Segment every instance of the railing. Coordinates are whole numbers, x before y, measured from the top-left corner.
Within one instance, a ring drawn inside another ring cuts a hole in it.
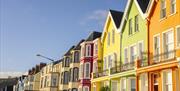
[[[171,50],[173,51],[168,51],[160,54],[154,55],[150,55],[149,58],[149,63],[147,59],[141,59],[143,60],[139,59],[138,65],[139,67],[143,67],[157,64],[171,61],[174,59],[175,59],[176,55],[176,50]]]
[[[100,72],[93,73],[93,78],[104,77],[102,76],[107,76],[109,73],[108,69]]]
[[[131,63],[122,64],[122,65],[111,68],[110,73],[111,74],[119,73],[122,72],[126,71],[133,70],[135,66],[135,62],[131,62]]]

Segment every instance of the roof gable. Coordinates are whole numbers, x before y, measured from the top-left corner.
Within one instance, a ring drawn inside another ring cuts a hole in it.
[[[128,14],[129,14],[129,9],[130,11],[133,2],[134,2],[139,12],[143,19],[147,18],[146,17],[146,13],[149,6],[151,0],[128,0],[124,13],[123,17],[122,22],[120,25],[119,29],[117,30],[120,32],[122,32],[122,30],[126,22]]]
[[[109,12],[106,19],[106,24],[105,22],[103,33],[101,37],[102,37],[101,40],[101,42],[104,38],[105,36],[106,28],[109,26],[107,26],[109,23],[111,18],[111,21],[114,26],[115,30],[118,30],[119,26],[120,28],[120,24],[122,20],[122,18],[124,13],[119,11],[113,10],[109,10]]]

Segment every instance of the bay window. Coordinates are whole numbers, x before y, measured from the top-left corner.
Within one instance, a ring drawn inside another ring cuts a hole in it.
[[[90,63],[88,62],[84,64],[86,65],[85,66],[84,71],[85,73],[84,78],[89,79],[90,77]]]

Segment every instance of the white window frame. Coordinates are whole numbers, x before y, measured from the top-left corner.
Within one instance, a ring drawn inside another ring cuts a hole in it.
[[[106,70],[107,68],[107,57],[104,57],[103,66],[103,70]]]
[[[110,46],[110,32],[108,32],[107,35],[107,45]]]
[[[155,55],[155,37],[159,37],[159,54],[157,54],[160,55],[161,53],[161,43],[160,34],[157,34],[153,36],[153,62],[159,62],[160,61],[161,57],[159,56],[158,57],[160,58],[158,58],[159,60],[155,60],[155,56],[158,56],[157,55]]]
[[[143,40],[138,42],[138,46],[137,45],[138,49],[137,47],[138,53],[139,54],[137,54],[140,60],[144,58],[143,57],[144,52],[143,54],[144,50],[144,41]],[[142,53],[140,53],[140,46],[139,45],[142,44]]]
[[[128,63],[129,61],[129,57],[128,53],[129,53],[128,51],[128,47],[127,46],[124,50],[124,64]],[[127,56],[125,52],[125,51],[127,51]],[[127,60],[126,61],[126,59],[127,59]]]
[[[93,73],[99,72],[98,71],[98,67],[97,60],[93,62]]]
[[[98,53],[98,43],[95,43],[94,46],[94,54],[97,55]]]
[[[93,91],[97,91],[96,88],[97,90],[96,86],[97,85],[93,85]]]
[[[135,80],[135,87],[134,87],[136,91],[136,78],[134,77],[128,77],[128,82],[130,89],[129,87],[129,91],[131,91],[132,87],[131,84],[131,80]]]
[[[170,14],[172,15],[176,13],[176,0],[174,0],[174,2],[171,1],[173,0],[170,0]],[[175,4],[174,9],[175,9],[173,13],[172,10],[172,5]]]
[[[178,45],[178,41],[178,33],[177,35],[178,27],[180,29],[180,25],[176,26],[176,48],[179,49],[180,49],[180,40]],[[178,31],[180,32],[180,30]],[[179,36],[180,38],[180,35]]]
[[[113,67],[113,63],[112,56],[110,55],[108,55],[108,67],[109,69]]]
[[[90,65],[91,66],[89,62],[87,62],[85,63],[84,72],[84,78],[86,79],[90,79],[90,68],[91,68]],[[89,63],[89,69],[88,67],[89,73],[87,74],[89,74],[86,78],[87,73],[86,75],[87,68],[86,70],[87,63],[88,65]]]
[[[91,57],[91,44],[87,44],[86,47],[86,57]]]
[[[166,4],[166,0],[161,0],[160,1],[160,19],[162,19],[166,17],[167,15],[166,8],[167,10]],[[165,16],[162,16],[163,9],[165,9]],[[164,1],[165,4],[163,8],[162,3],[162,2]]]
[[[127,90],[127,79],[126,78],[121,78],[121,80],[120,80],[120,87],[121,88],[120,91],[126,91]],[[122,89],[125,89],[125,90]],[[125,82],[125,84],[124,83]],[[125,88],[124,88],[125,87]]]
[[[115,42],[115,31],[116,30],[112,29],[112,44],[116,43]]]
[[[129,63],[134,62],[136,61],[137,55],[137,45],[136,44],[132,44],[129,48],[129,53],[130,53],[129,57],[130,55],[129,59]],[[134,55],[132,56],[135,56],[134,60],[131,59],[132,54],[131,49],[132,47],[134,51]]]
[[[129,29],[128,34],[129,36],[133,34],[133,24],[131,23],[133,23],[132,19],[133,18],[129,19],[129,24],[128,22],[129,26]]]
[[[135,32],[138,32],[139,30],[139,14],[135,16]]]
[[[89,87],[87,86],[83,86],[83,91],[85,91],[86,87],[88,90],[89,91]]]
[[[141,91],[147,91],[148,89],[148,74],[146,73],[144,73],[140,75],[140,81],[141,85],[139,85],[140,87],[139,86],[140,90]]]
[[[168,69],[169,70],[163,70],[162,73],[162,79],[163,77],[162,84],[162,91],[168,91],[167,88],[164,88],[168,85],[171,85],[171,91],[173,91],[173,76],[172,78],[173,74],[172,76],[172,70]],[[166,79],[164,75],[165,73],[167,77],[167,73],[170,72],[171,74],[171,83],[167,83],[166,81],[170,81]]]
[[[167,32],[172,32],[173,36],[173,49],[169,51],[175,50],[174,49],[174,41],[175,43],[174,38],[174,30],[175,29],[171,28],[167,30],[162,33],[162,44],[163,54],[164,52],[165,48],[164,50],[165,46],[164,48],[165,44],[164,46],[164,34],[169,33]],[[174,53],[172,56],[172,57],[164,59],[166,60],[170,59],[174,57]]]
[[[79,70],[79,78],[82,79],[83,77],[83,69],[84,71],[83,63],[80,63]]]
[[[118,81],[114,80],[112,80],[111,83],[111,91],[118,91]],[[116,83],[116,90],[113,90],[113,82]]]

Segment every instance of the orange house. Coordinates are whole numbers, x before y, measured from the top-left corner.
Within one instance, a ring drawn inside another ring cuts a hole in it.
[[[180,63],[180,0],[151,0],[151,2],[148,7],[147,16],[148,36],[148,63],[146,63],[140,60],[138,61],[137,76],[138,87],[138,91],[180,91],[180,67],[179,69]]]

